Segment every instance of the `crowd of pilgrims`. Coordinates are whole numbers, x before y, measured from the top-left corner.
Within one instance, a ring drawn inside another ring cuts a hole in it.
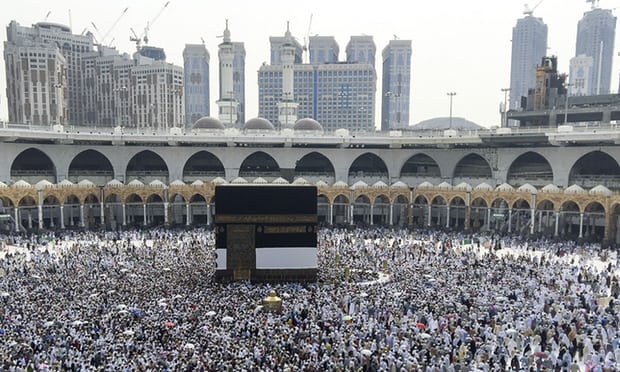
[[[319,281],[309,284],[261,284],[244,281],[223,283],[215,280],[215,235],[212,229],[172,230],[160,229],[118,232],[64,232],[60,235],[4,236],[0,264],[0,369],[8,371],[52,370],[57,371],[410,371],[614,371],[620,358],[617,269],[615,252],[590,245],[475,234],[464,237],[455,233],[369,227],[321,229],[318,235]],[[283,299],[281,313],[265,312],[260,303],[272,289]]]

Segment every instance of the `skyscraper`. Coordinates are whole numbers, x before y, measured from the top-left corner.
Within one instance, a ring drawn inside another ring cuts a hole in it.
[[[233,88],[234,96],[237,101],[237,119],[236,126],[241,127],[245,122],[245,112],[246,108],[245,101],[245,62],[246,52],[243,42],[232,42],[233,48]]]
[[[308,53],[309,51],[309,64],[315,64],[334,63],[338,62],[339,52],[339,47],[334,37],[332,36],[311,36],[309,39]]]
[[[282,55],[281,49],[283,45],[289,42],[290,36],[290,32],[287,24],[287,30],[284,36],[272,36],[269,38],[270,42],[270,59],[271,57],[270,65],[281,65],[282,63],[281,59]],[[295,39],[292,40],[293,44],[295,47],[295,54],[294,63],[298,64],[302,63],[303,52],[303,48],[301,44]]]
[[[346,62],[351,63],[365,63],[375,67],[375,63],[376,47],[372,36],[364,35],[360,36],[352,36],[346,48]]]
[[[535,89],[536,73],[536,69],[540,62],[547,52],[547,46],[548,28],[541,18],[534,17],[530,12],[525,17],[518,20],[516,25],[513,29],[512,38],[511,72],[510,77],[510,96],[508,110],[517,110],[521,107],[522,97],[527,97],[529,89]]]
[[[7,29],[7,40],[5,44],[5,49],[9,46],[23,46],[33,42],[40,44],[43,43],[57,46],[65,60],[66,66],[66,86],[63,86],[67,100],[67,122],[71,124],[80,124],[84,122],[83,83],[81,68],[81,58],[84,54],[89,53],[94,51],[94,43],[92,34],[78,35],[72,33],[70,28],[66,26],[54,23],[46,22],[40,22],[30,27],[21,26],[17,21],[11,21]],[[7,75],[7,86],[11,85],[8,80],[12,77]]]
[[[381,130],[400,129],[408,127],[409,123],[411,67],[411,55],[412,53],[411,40],[391,40],[382,52],[383,62],[382,90],[381,103],[382,101],[381,123]]]
[[[204,44],[186,44],[183,52],[184,68],[184,78],[185,82],[184,86],[185,94],[185,126],[190,127],[201,117],[210,115],[210,95],[209,84],[210,80],[209,69],[210,56]]]
[[[608,94],[610,90],[616,23],[616,17],[612,14],[611,10],[594,7],[590,11],[586,12],[578,24],[575,56],[581,56],[592,57],[592,65],[586,78],[588,88],[586,95]],[[577,72],[571,69],[569,76],[570,84],[575,83]]]
[[[65,58],[55,44],[49,44],[27,40],[20,43],[5,42],[4,51],[4,57],[6,66],[7,86],[7,97],[9,121],[19,123],[26,123],[36,125],[44,125],[65,124],[67,104],[65,95],[67,82],[66,75],[67,70]]]
[[[287,32],[287,37],[277,38],[280,54],[283,47],[292,49],[294,55],[293,74],[293,91],[291,102],[297,105],[297,118],[312,118],[320,122],[325,130],[330,131],[342,128],[354,131],[374,131],[374,108],[376,89],[376,74],[374,66],[370,61],[374,62],[375,47],[371,36],[352,37],[347,49],[347,62],[333,61],[326,55],[326,63],[316,63],[302,64],[298,44]],[[270,65],[265,64],[260,67],[258,76],[259,94],[259,116],[266,118],[275,124],[279,124],[282,102],[286,102],[282,56],[274,56],[274,37],[270,37],[272,48],[272,61],[278,62]],[[324,50],[336,51],[339,47],[331,37],[321,38],[322,42],[326,41],[330,47]],[[290,40],[289,45],[285,46],[286,39]]]

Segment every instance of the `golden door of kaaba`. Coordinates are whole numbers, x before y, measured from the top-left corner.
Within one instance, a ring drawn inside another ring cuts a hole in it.
[[[243,224],[229,224],[227,227],[227,258],[228,266],[233,272],[233,276],[234,280],[251,280],[251,273],[256,267],[255,225]]]

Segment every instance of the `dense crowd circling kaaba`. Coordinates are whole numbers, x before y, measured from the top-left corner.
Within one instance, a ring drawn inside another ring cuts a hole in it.
[[[214,234],[211,229],[173,230],[159,229],[116,232],[64,232],[60,234],[4,236],[0,264],[0,369],[8,371],[233,371],[502,371],[614,371],[620,366],[618,296],[620,291],[615,253],[598,245],[505,237],[375,227],[321,230],[319,234],[319,282],[308,285],[215,281]],[[272,289],[283,299],[281,312],[265,312],[260,303]]]

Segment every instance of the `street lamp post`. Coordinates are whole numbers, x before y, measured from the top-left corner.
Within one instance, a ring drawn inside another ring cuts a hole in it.
[[[452,129],[452,112],[453,98],[456,94],[456,92],[449,92],[446,94],[450,97],[450,101],[449,118],[449,129]]]
[[[568,100],[569,96],[570,88],[573,84],[569,84],[566,84],[566,91],[565,96],[566,94],[564,118],[564,123],[562,124],[566,125],[567,124],[568,110]]]
[[[502,88],[501,91],[504,92],[504,101],[502,123],[502,127],[507,127],[507,110],[508,112],[507,103],[507,94],[510,90],[510,88]]]

